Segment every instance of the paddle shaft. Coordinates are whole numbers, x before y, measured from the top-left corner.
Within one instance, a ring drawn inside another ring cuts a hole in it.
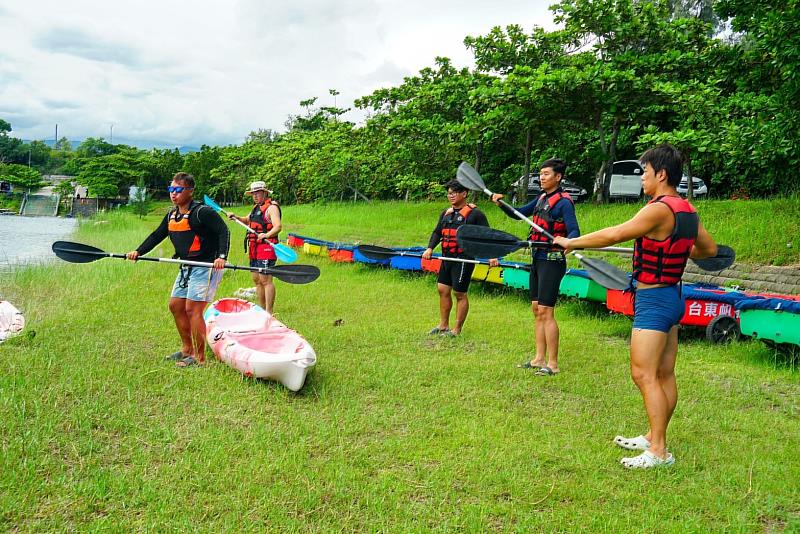
[[[153,258],[140,256],[134,261],[150,261],[155,262],[179,264],[209,268],[213,268],[213,263],[200,262],[194,261],[169,258]],[[280,269],[260,268],[256,267],[242,266],[226,263],[223,268],[233,270],[244,270],[268,274],[272,274],[276,272],[280,273]],[[82,250],[72,250],[64,248],[64,252],[71,252],[86,255],[94,255],[102,257],[106,257],[122,259],[128,259],[126,254],[121,254],[105,252],[94,252]]]
[[[206,203],[211,206],[214,210],[220,211],[226,215],[226,217],[232,220],[244,228],[251,233],[258,234],[258,232],[241,221],[234,215],[233,219],[230,217],[230,213],[220,206],[206,195],[204,199],[205,199]]]
[[[220,207],[220,211],[226,215],[230,220],[232,220],[241,226],[246,229],[247,232],[252,233],[257,235],[258,232],[241,221],[234,215],[233,219],[230,217],[230,213]],[[263,241],[267,241],[265,237]]]
[[[555,239],[554,235],[550,233],[527,217],[510,205],[501,199],[497,201],[514,213],[517,217],[526,222],[535,230],[546,236],[551,241]],[[586,258],[574,250],[568,252],[580,260],[584,260]],[[488,188],[484,187],[483,192],[487,194],[490,198],[494,195]]]
[[[486,263],[479,260],[473,260],[461,258],[457,258],[441,256],[433,256],[429,259],[434,260],[449,261],[453,262],[473,264],[481,264]],[[417,254],[405,252],[396,252],[392,255],[414,257],[418,257],[422,258],[422,254]]]

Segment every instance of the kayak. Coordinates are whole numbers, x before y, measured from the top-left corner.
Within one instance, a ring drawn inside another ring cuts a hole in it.
[[[21,332],[25,325],[25,318],[21,311],[14,307],[10,302],[0,300],[0,342],[1,342]]]
[[[316,354],[310,344],[296,332],[286,326],[262,308],[246,300],[231,298],[223,298],[212,303],[204,313],[207,340],[217,358],[248,377],[276,380],[292,391],[300,391],[310,370],[316,363]]]

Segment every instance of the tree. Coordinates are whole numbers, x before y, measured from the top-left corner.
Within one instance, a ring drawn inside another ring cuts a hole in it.
[[[76,156],[79,158],[89,158],[109,155],[117,153],[125,145],[113,145],[107,142],[102,138],[96,138],[88,137],[76,148]]]
[[[12,130],[11,124],[0,118],[0,164],[5,163],[22,163],[27,161],[22,158],[22,140],[8,135]],[[27,157],[27,150],[24,155]]]
[[[251,131],[246,138],[245,142],[256,142],[264,144],[268,144],[274,142],[278,138],[279,134],[273,130],[269,129],[260,128],[257,130]]]
[[[140,219],[144,217],[150,210],[152,202],[151,201],[151,196],[147,190],[147,185],[144,177],[140,177],[135,184],[136,189],[135,190],[129,201],[133,208],[134,213],[137,214]]]
[[[149,151],[138,153],[138,166],[142,169],[146,187],[156,188],[168,184],[174,174],[181,170],[184,164],[184,157],[177,148],[173,149],[158,149],[154,148]]]
[[[213,182],[211,172],[220,165],[220,158],[226,149],[219,147],[211,147],[206,145],[202,145],[199,151],[186,154],[182,170],[192,175],[195,179],[196,194],[199,195],[209,192]]]
[[[37,189],[45,185],[39,172],[25,165],[17,164],[0,164],[0,181],[6,181],[16,186],[21,189]]]
[[[72,150],[72,145],[68,138],[62,137],[53,145],[53,149],[58,151],[71,152]]]
[[[89,195],[101,198],[109,198],[118,196],[122,191],[143,177],[144,171],[139,167],[135,152],[126,151],[116,154],[112,154],[88,159],[81,169],[76,182],[89,188]]]

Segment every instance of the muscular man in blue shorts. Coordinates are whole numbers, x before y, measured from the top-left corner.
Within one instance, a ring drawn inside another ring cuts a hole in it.
[[[677,327],[684,310],[680,281],[688,259],[709,257],[717,254],[717,246],[700,221],[694,208],[676,192],[676,188],[682,178],[682,155],[671,145],[660,145],[645,152],[640,159],[645,169],[642,179],[644,193],[653,199],[629,221],[575,239],[557,238],[555,243],[567,249],[601,247],[636,239],[632,273],[635,281],[635,312],[631,342],[631,375],[642,395],[650,426],[648,433],[632,438],[616,437],[614,442],[623,449],[643,451],[640,455],[620,460],[626,468],[648,468],[672,465],[676,459],[667,451],[666,438],[667,428],[677,402],[678,391],[674,372],[678,345]]]

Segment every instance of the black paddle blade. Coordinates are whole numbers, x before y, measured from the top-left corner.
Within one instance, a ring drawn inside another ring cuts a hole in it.
[[[586,270],[590,278],[607,289],[624,290],[630,287],[630,279],[629,275],[620,269],[604,261],[594,258],[578,257],[582,265]]]
[[[457,171],[456,178],[460,184],[468,189],[478,191],[484,191],[486,187],[484,182],[480,175],[471,165],[466,162],[462,162],[459,166]]]
[[[55,241],[52,246],[52,251],[61,259],[73,263],[86,263],[95,261],[104,257],[108,257],[109,254],[98,248],[79,243],[64,241]]]
[[[315,281],[320,275],[320,270],[316,266],[308,265],[283,265],[279,267],[261,269],[257,272],[267,275],[271,275],[280,280],[292,284],[306,284]]]
[[[367,258],[373,260],[381,260],[398,255],[398,252],[388,248],[372,245],[359,245],[357,248],[360,253]]]
[[[718,245],[718,252],[716,256],[702,259],[691,259],[697,266],[706,271],[719,271],[728,268],[734,263],[736,255],[734,250],[730,247],[725,245]]]
[[[527,241],[521,241],[514,235],[498,230],[483,226],[473,225],[463,225],[458,228],[456,236],[458,245],[461,248],[468,254],[480,258],[498,258],[514,251],[528,246]]]

